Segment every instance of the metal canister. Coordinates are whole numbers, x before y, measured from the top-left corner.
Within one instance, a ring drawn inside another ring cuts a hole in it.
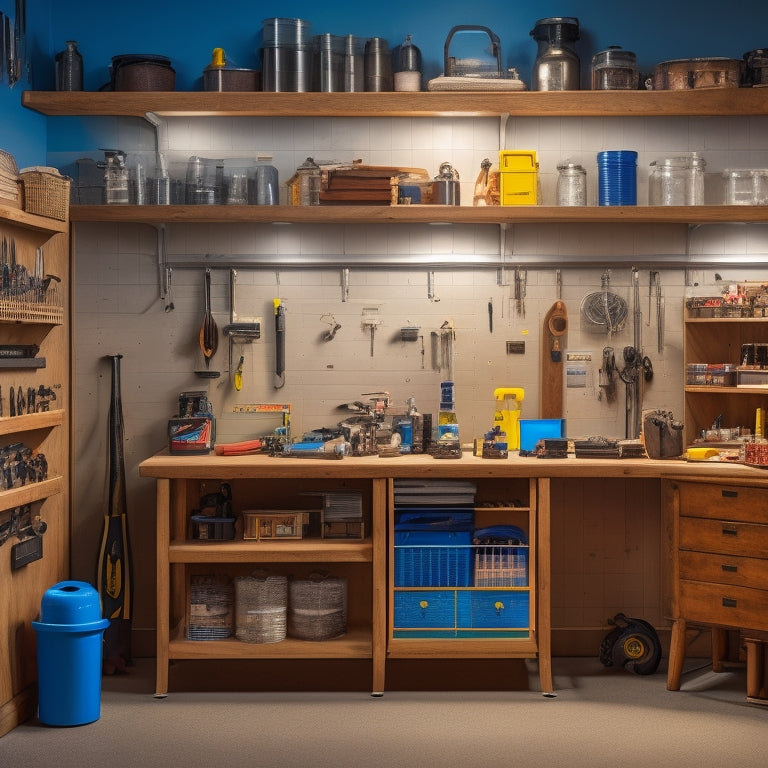
[[[449,163],[445,162],[440,165],[438,174],[433,181],[433,200],[434,204],[445,205],[460,205],[460,186],[458,173]]]
[[[547,91],[578,90],[580,86],[580,60],[574,46],[580,35],[578,18],[572,17],[551,17],[538,20],[530,34],[538,45],[537,57],[534,63],[532,75],[532,90]]]
[[[302,165],[297,168],[298,182],[298,192],[296,204],[300,205],[319,205],[319,201],[321,174],[319,166],[314,161],[313,157],[308,157]]]
[[[77,47],[77,41],[66,41],[66,48],[55,55],[55,82],[57,91],[83,91],[83,63],[82,56]]]

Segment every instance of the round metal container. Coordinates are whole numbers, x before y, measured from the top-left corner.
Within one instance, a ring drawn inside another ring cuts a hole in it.
[[[606,49],[597,53],[592,57],[591,72],[591,86],[593,90],[633,90],[638,88],[638,74],[636,58],[636,54],[630,51],[622,50],[620,46],[611,46]]]
[[[743,62],[738,60],[721,57],[713,58],[699,58],[672,60],[659,63],[654,67],[652,86],[654,90],[681,90],[727,88],[740,88]]]

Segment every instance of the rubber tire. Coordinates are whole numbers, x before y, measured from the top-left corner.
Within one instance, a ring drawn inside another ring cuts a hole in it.
[[[613,646],[612,657],[614,666],[622,666],[629,671],[642,675],[649,675],[655,673],[658,668],[661,658],[661,648],[658,639],[655,635],[642,630],[629,628],[621,633]]]

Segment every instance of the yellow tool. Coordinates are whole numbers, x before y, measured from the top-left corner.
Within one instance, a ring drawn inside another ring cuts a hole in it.
[[[686,450],[685,458],[690,461],[702,461],[717,456],[721,453],[718,449],[710,447],[691,447]]]
[[[507,437],[508,450],[520,450],[520,428],[519,424],[520,412],[520,405],[524,399],[524,388],[496,388],[494,392],[494,397],[497,402],[497,406],[494,416],[494,426],[499,425]],[[501,402],[507,407],[502,407]]]
[[[238,365],[234,373],[233,380],[234,386],[237,391],[241,391],[242,387],[243,379],[243,372],[244,356],[241,354]]]

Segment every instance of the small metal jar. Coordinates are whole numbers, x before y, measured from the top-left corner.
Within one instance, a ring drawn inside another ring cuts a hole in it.
[[[596,90],[634,90],[638,88],[638,74],[636,56],[634,52],[624,50],[619,46],[610,46],[604,50],[598,52],[592,57],[591,68],[591,89]]]
[[[433,203],[443,205],[460,205],[460,185],[458,172],[448,163],[446,162],[440,165],[438,174],[433,181]]]
[[[558,173],[557,188],[557,206],[586,206],[586,170],[580,165],[569,161],[565,161],[557,166]]]

